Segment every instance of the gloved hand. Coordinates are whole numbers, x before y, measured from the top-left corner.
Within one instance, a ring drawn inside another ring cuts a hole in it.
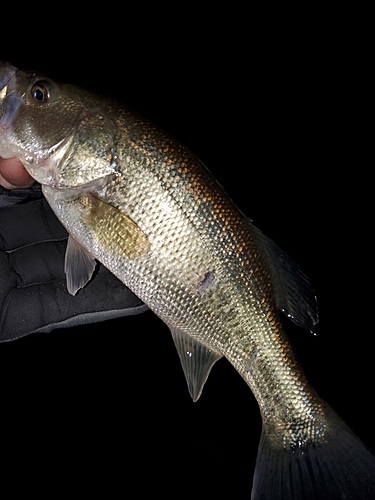
[[[74,297],[67,292],[64,269],[64,258],[68,234],[55,216],[41,193],[40,185],[36,183],[31,188],[7,190],[0,185],[0,341],[12,340],[34,332],[48,332],[54,329],[101,321],[128,315],[138,314],[148,309],[137,297],[103,266],[98,263],[94,278]]]

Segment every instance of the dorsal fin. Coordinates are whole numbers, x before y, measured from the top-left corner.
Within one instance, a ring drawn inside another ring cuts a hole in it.
[[[207,348],[190,336],[176,328],[170,328],[175,345],[178,352],[188,386],[189,392],[194,402],[198,400],[200,396],[211,369],[215,362],[223,356],[219,353]]]
[[[261,231],[252,224],[259,241],[261,242],[268,259],[277,295],[277,303],[280,310],[297,325],[315,334],[319,320],[318,308],[316,296],[311,284],[308,278],[295,261],[276,244]]]

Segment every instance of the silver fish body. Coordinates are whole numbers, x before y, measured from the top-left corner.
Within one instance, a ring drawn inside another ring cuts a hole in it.
[[[56,83],[34,72],[22,72],[5,63],[0,66],[0,156],[20,158],[28,172],[43,185],[44,194],[55,213],[71,235],[66,254],[66,271],[69,292],[75,293],[91,278],[96,258],[134,292],[171,329],[193,400],[198,399],[213,364],[223,356],[231,363],[250,387],[258,402],[262,417],[263,428],[252,494],[252,499],[374,498],[374,458],[338,417],[310,386],[290,345],[281,310],[300,326],[313,332],[318,320],[315,296],[307,278],[295,263],[242,214],[198,158],[186,147],[145,119],[129,111],[121,104],[71,85]],[[337,469],[335,464],[350,450],[346,465]],[[348,474],[357,476],[355,481],[347,478]]]

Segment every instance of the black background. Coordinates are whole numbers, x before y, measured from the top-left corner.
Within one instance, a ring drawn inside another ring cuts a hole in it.
[[[305,269],[317,293],[320,309],[320,329],[317,338],[290,326],[291,337],[311,383],[363,440],[375,450],[372,409],[373,307],[369,168],[362,156],[364,137],[358,138],[357,96],[353,83],[350,34],[330,31],[332,18],[300,16],[298,23],[285,23],[286,13],[279,20],[278,13],[210,12],[208,16],[199,11],[151,12],[146,6],[137,13],[119,12],[107,5],[78,19],[75,12],[44,13],[41,5],[23,14],[25,26],[7,22],[0,51],[0,58],[23,68],[41,68],[59,78],[97,89],[117,97],[145,114],[190,146],[216,176],[239,207]],[[110,489],[124,495],[136,488],[136,499],[158,494],[165,498],[177,498],[190,493],[195,498],[250,498],[251,483],[261,426],[258,407],[248,387],[225,359],[215,365],[198,403],[191,402],[169,330],[151,312],[106,323],[34,335],[0,346],[2,407],[0,420],[3,434],[13,442],[2,458],[21,472],[37,462],[40,472],[32,481],[43,490],[43,474],[53,478],[54,492],[69,487],[75,477],[82,491],[101,491],[111,498]]]

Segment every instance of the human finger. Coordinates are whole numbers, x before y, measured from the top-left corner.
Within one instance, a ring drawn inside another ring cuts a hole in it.
[[[27,188],[34,184],[34,180],[28,173],[23,166],[21,162],[18,158],[13,158],[5,159],[0,157],[0,185],[8,189]]]

